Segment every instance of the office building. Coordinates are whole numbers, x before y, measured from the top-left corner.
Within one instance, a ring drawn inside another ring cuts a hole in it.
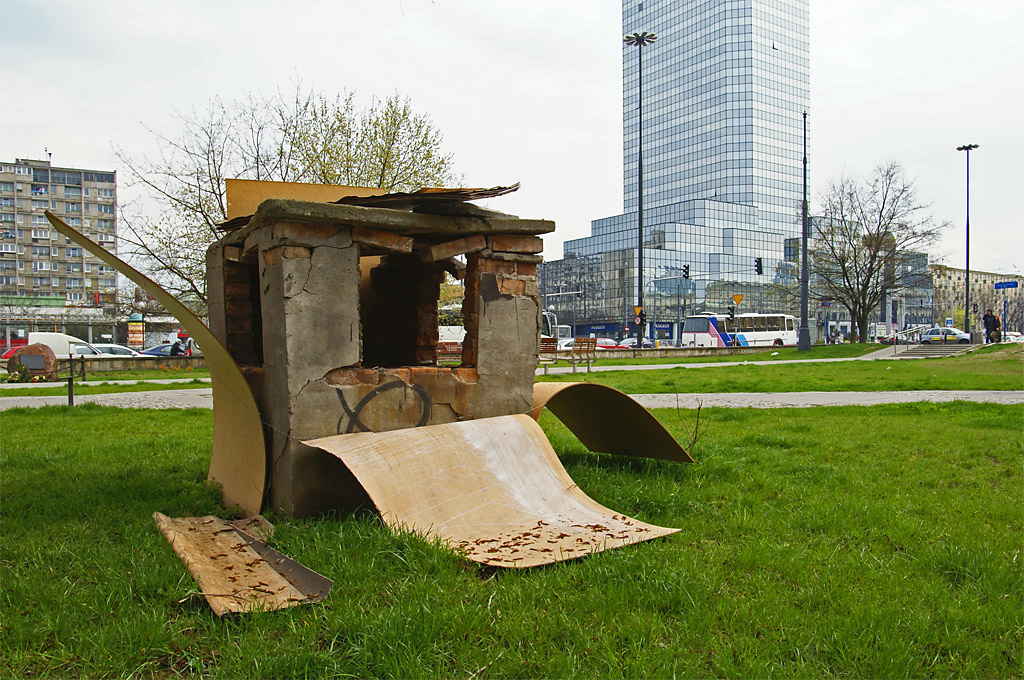
[[[577,332],[623,333],[623,322],[632,319],[637,287],[637,155],[639,139],[638,96],[643,96],[644,294],[650,337],[674,337],[676,320],[695,311],[723,311],[736,293],[746,295],[739,311],[755,311],[776,307],[771,298],[772,283],[791,282],[794,273],[785,260],[785,240],[799,235],[803,164],[803,114],[809,105],[809,0],[623,0],[622,34],[648,31],[658,35],[655,43],[642,48],[623,44],[624,213],[593,221],[590,236],[565,242],[563,259],[544,264],[541,277],[547,305],[554,305],[564,320],[575,314],[583,324]],[[643,62],[643,93],[638,90],[640,50]],[[761,275],[755,272],[755,258],[761,258]]]
[[[117,278],[114,270],[53,229],[43,213],[48,210],[112,252],[116,252],[116,172],[52,166],[50,161],[17,159],[0,164],[0,297],[6,307],[98,306],[113,304],[116,298]]]

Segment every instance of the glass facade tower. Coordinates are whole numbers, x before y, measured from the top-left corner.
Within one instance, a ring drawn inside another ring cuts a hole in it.
[[[652,324],[652,300],[664,310],[654,336],[665,337],[666,324],[694,310],[724,311],[733,294],[755,294],[756,300],[744,302],[742,312],[780,306],[763,299],[770,285],[793,274],[786,257],[785,241],[799,236],[802,189],[803,113],[809,105],[809,0],[623,0],[622,34],[647,31],[659,36],[654,44],[643,48],[644,274],[648,319]],[[565,242],[564,259],[544,264],[542,282],[547,292],[579,290],[584,298],[576,301],[575,312],[594,326],[619,324],[633,315],[637,238],[638,48],[623,44],[624,214],[593,221],[591,236]],[[563,296],[550,301],[567,313],[571,301]],[[755,274],[754,258],[762,258],[762,275]]]

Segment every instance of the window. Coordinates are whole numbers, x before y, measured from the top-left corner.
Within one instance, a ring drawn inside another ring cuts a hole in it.
[[[15,166],[15,174],[22,175],[28,175],[32,174],[30,167],[20,166]]]
[[[102,214],[114,214],[114,206],[111,204],[98,204],[97,207],[97,211]]]
[[[82,212],[82,205],[79,203],[72,203],[68,202],[70,203],[65,203],[65,211],[70,213],[71,212]]]
[[[50,231],[47,229],[31,229],[31,239],[49,239]]]
[[[0,198],[0,207],[9,207],[14,208],[14,198]]]
[[[84,172],[84,180],[90,182],[114,183],[114,173],[104,173]]]
[[[79,247],[70,247],[65,249],[65,257],[70,258],[77,258],[82,257],[83,249]]]
[[[33,261],[32,264],[32,270],[36,272],[41,271],[50,271],[51,267],[51,263],[48,261]]]
[[[48,187],[45,185],[35,184],[31,184],[31,194],[34,196],[43,196],[48,195]]]
[[[0,222],[11,222],[11,223],[15,222],[15,217],[14,213],[0,213]]]
[[[97,189],[97,196],[104,198],[113,198],[114,193],[112,189]]]
[[[33,182],[45,184],[49,182],[49,173],[48,169],[42,168],[33,168],[32,171]]]
[[[8,244],[0,244],[0,253],[17,253],[17,248],[16,244]]]
[[[52,170],[50,180],[51,184],[59,184],[80,186],[82,183],[82,173],[77,171],[72,171]]]
[[[82,198],[82,189],[79,187],[65,186],[64,191],[64,198]]]
[[[0,192],[14,192],[14,183],[5,181],[0,183]]]
[[[77,278],[68,277],[66,280],[66,288],[79,288],[83,287],[83,279]]]
[[[45,210],[49,208],[49,202],[45,200],[31,200],[30,206],[34,210]]]
[[[51,253],[50,252],[50,246],[31,246],[31,252],[32,256],[37,257],[49,257]]]

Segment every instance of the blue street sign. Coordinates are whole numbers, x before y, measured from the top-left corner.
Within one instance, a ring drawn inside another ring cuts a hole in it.
[[[999,282],[995,283],[995,289],[999,289],[1018,288],[1018,281],[1006,281],[1004,282]]]

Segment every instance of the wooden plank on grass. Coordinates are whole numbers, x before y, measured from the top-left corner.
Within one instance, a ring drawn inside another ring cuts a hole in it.
[[[277,610],[303,603],[308,598],[290,583],[264,559],[225,521],[214,516],[180,518],[170,518],[156,511],[153,516],[158,527],[198,584],[201,593],[218,616],[228,613]]]

